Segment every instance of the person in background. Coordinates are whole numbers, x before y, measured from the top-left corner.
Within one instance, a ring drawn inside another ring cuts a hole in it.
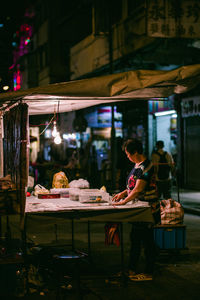
[[[165,151],[164,150],[164,141],[160,140],[156,142],[156,151],[153,152],[151,157],[154,167],[156,182],[158,193],[158,198],[161,199],[163,195],[163,199],[167,199],[171,198],[172,176],[173,173],[174,175],[174,161],[171,154],[169,152]]]
[[[38,184],[45,185],[47,184],[46,171],[47,168],[46,167],[47,162],[44,157],[44,153],[41,149],[38,153],[38,155],[36,161],[34,165],[35,169],[35,183]]]
[[[62,168],[63,170],[66,174],[70,182],[71,181],[77,179],[79,176],[79,171],[80,167],[78,158],[78,154],[77,150],[69,148],[67,150],[67,164],[65,164]]]
[[[122,190],[126,188],[126,181],[124,180],[128,175],[130,172],[132,168],[132,164],[128,158],[123,150],[123,144],[124,142],[122,138],[121,137],[117,137],[117,146],[116,150],[117,154],[116,171],[116,188],[118,191]]]
[[[115,202],[114,206],[121,205],[125,205],[132,200],[134,202],[139,200],[148,202],[151,206],[155,224],[160,222],[160,212],[155,183],[153,181],[154,170],[151,162],[143,153],[143,147],[141,142],[136,139],[129,139],[123,143],[123,148],[128,158],[133,163],[133,167],[127,178],[127,188],[113,197],[112,201]],[[132,225],[132,229],[130,237],[131,241],[129,268],[130,269],[128,275],[131,281],[139,281],[152,280],[153,273],[154,269],[156,249],[154,241],[153,227],[154,223],[142,222],[134,222]],[[138,267],[142,244],[144,245],[145,261],[145,272],[140,274]]]

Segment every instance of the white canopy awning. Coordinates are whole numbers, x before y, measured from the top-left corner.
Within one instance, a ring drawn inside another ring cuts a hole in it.
[[[187,92],[200,84],[200,64],[196,65],[184,66],[171,71],[149,70],[140,70],[130,71],[103,76],[87,79],[52,84],[42,87],[38,87],[25,90],[20,90],[16,92],[8,92],[0,95],[0,110],[2,110],[16,102],[21,101],[27,103],[29,107],[29,114],[44,114],[53,113],[55,110],[55,106],[59,104],[59,112],[64,112],[76,110],[100,104],[110,103],[120,101],[127,101],[143,99],[160,98],[167,97],[173,94],[179,94]]]

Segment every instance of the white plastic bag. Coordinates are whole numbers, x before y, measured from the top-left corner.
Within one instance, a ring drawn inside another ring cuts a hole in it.
[[[28,176],[28,187],[33,188],[34,184],[34,177],[30,176]]]
[[[49,190],[42,186],[43,185],[37,184],[34,189],[34,195],[37,196],[39,194],[49,194]]]
[[[72,188],[84,188],[82,189],[86,188],[89,188],[89,182],[87,180],[80,178],[81,179],[71,181],[69,184],[69,187]]]

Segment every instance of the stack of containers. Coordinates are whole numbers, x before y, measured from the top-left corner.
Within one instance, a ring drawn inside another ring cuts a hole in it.
[[[105,202],[109,202],[109,194],[106,192],[102,190],[96,189],[84,189],[80,191],[79,197],[79,201],[82,203],[94,203]]]
[[[53,188],[55,189],[51,189],[50,192],[52,194],[60,194],[60,197],[63,198],[68,198],[71,200],[76,201],[80,201],[80,203],[100,203],[109,202],[109,197],[110,199],[109,193],[106,192],[106,191],[98,189],[89,189],[71,188]]]

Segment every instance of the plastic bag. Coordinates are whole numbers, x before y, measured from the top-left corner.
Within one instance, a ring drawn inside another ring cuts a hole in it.
[[[2,177],[0,179],[0,189],[4,190],[11,189],[16,189],[16,187],[14,183],[13,183],[11,179],[11,175],[6,175],[8,176]]]
[[[184,214],[184,210],[181,204],[178,202],[172,199],[167,199],[169,200],[161,200],[160,203],[161,220],[161,224],[163,225],[170,224],[176,225],[174,224],[182,224],[183,222]]]
[[[55,174],[54,175],[53,177],[52,188],[69,188],[68,178],[66,176],[64,172],[61,171]]]
[[[42,186],[43,185],[37,184],[34,189],[34,195],[37,196],[39,194],[49,194],[49,190]]]
[[[71,181],[69,184],[69,187],[72,188],[80,188],[84,189],[85,188],[89,188],[89,182],[87,180],[80,178],[81,179]]]
[[[28,176],[28,187],[32,188],[34,185],[34,177],[30,176]]]

